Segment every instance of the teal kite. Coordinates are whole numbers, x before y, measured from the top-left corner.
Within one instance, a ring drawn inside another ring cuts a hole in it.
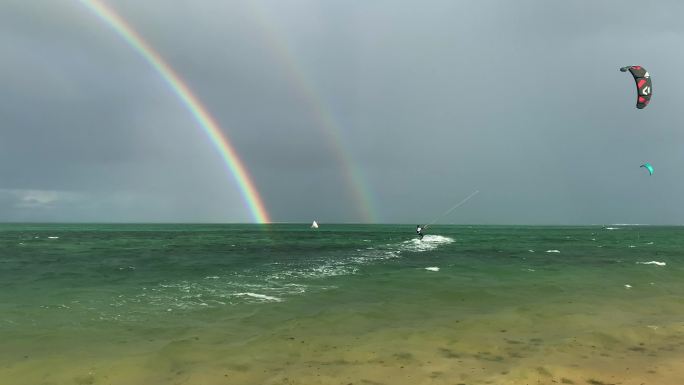
[[[652,175],[654,171],[654,169],[650,163],[645,163],[641,165],[640,168],[642,167],[647,169],[649,173],[649,175]]]

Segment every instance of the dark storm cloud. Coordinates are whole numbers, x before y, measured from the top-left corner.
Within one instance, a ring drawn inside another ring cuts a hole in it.
[[[328,1],[194,2],[108,1],[186,80],[230,138],[254,179],[275,221],[361,221],[345,164],[340,163],[340,147],[364,178],[382,222],[428,222],[477,188],[482,193],[444,221],[466,223],[683,223],[684,182],[677,166],[684,164],[681,103],[684,98],[683,55],[677,47],[684,33],[682,2],[592,1],[552,2],[539,0],[501,1],[366,2]],[[0,111],[4,120],[0,135],[1,219],[246,221],[251,219],[236,185],[191,117],[146,62],[107,27],[76,2],[36,4],[14,1],[0,4],[0,40],[5,47],[0,62]],[[617,69],[630,64],[644,64],[654,77],[653,105],[637,112],[633,81]],[[54,198],[48,208],[20,204],[26,191]],[[653,177],[645,176],[638,166],[648,160],[657,168]],[[337,129],[342,144],[330,142],[330,129]]]
[[[4,199],[0,215],[5,220],[171,221],[175,220],[214,221],[230,218],[250,219],[240,196],[217,154],[166,86],[144,61],[105,26],[76,3],[46,3],[41,7],[23,3],[3,3],[2,39],[4,48],[1,69],[0,111],[3,117],[3,128],[0,132],[0,188],[14,193],[7,195],[21,202],[21,191],[30,191],[56,197],[47,208],[13,204]]]

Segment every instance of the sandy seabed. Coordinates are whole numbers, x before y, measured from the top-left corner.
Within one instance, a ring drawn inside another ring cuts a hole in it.
[[[399,321],[383,325],[354,314],[337,314],[290,320],[273,329],[238,338],[219,328],[186,330],[185,334],[174,339],[154,338],[132,340],[124,337],[104,343],[62,340],[59,346],[48,341],[44,350],[35,344],[30,352],[25,343],[5,344],[2,350],[3,363],[0,368],[0,383],[22,385],[104,384],[121,385],[191,384],[196,385],[241,384],[288,385],[340,385],[491,384],[514,385],[550,384],[631,385],[682,385],[684,377],[684,322],[675,322],[665,325],[652,325],[629,321],[620,323],[624,316],[615,312],[555,315],[539,311],[532,313],[513,310],[475,317],[417,321],[408,326],[401,326]]]

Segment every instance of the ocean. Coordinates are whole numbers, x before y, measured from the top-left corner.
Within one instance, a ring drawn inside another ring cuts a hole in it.
[[[322,225],[316,231],[307,224],[244,225],[88,224],[0,224],[0,384],[15,385],[109,384],[124,385],[188,384],[197,385],[314,385],[505,384],[682,385],[684,376],[684,227],[629,226],[625,225],[569,227],[493,226],[430,226],[422,242],[415,237],[415,225]]]

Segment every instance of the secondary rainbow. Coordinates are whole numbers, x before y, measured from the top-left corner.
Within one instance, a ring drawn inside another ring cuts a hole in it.
[[[98,0],[77,0],[107,24],[151,65],[169,86],[192,115],[219,153],[224,163],[234,178],[254,220],[259,223],[270,223],[271,219],[259,194],[244,165],[238,156],[236,151],[211,115],[181,78],[177,75],[166,61],[146,43],[144,39],[112,9]]]
[[[338,123],[332,110],[316,89],[315,82],[308,76],[285,38],[285,32],[276,29],[276,23],[268,11],[256,1],[246,1],[246,6],[252,13],[264,34],[265,41],[274,55],[288,72],[290,76],[290,81],[303,98],[309,105],[312,116],[317,126],[325,136],[328,143],[347,182],[347,187],[355,202],[360,217],[366,223],[378,223],[378,218],[371,194],[360,167],[356,163],[342,134],[342,126]]]

